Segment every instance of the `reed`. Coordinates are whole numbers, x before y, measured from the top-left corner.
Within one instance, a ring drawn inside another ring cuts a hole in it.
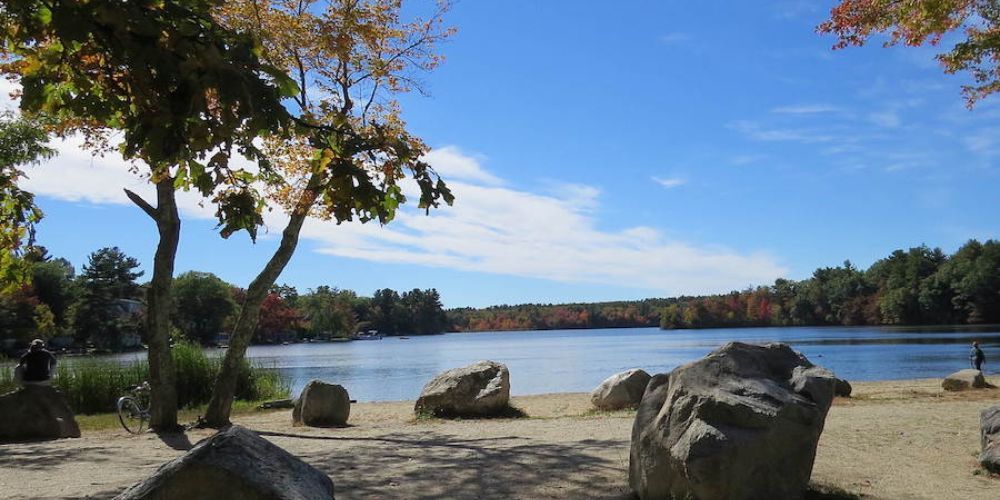
[[[62,360],[58,367],[53,383],[66,397],[70,405],[76,413],[89,414],[113,412],[118,398],[143,381],[148,379],[148,365],[145,360],[128,363],[120,363],[94,359]],[[178,403],[181,408],[190,408],[208,403],[215,378],[222,365],[222,357],[206,355],[199,345],[182,342],[175,345],[171,351],[177,370],[177,383]],[[290,392],[290,381],[276,370],[245,360],[240,369],[236,395],[236,400],[253,401],[287,398]],[[13,363],[7,363],[0,367],[0,393],[16,387],[13,377]]]

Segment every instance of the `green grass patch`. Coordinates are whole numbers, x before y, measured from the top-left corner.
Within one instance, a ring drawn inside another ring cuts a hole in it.
[[[128,393],[129,389],[149,379],[148,363],[144,360],[124,364],[105,360],[79,358],[60,362],[53,383],[66,397],[73,411],[81,415],[97,415],[114,412],[117,398]],[[178,406],[183,409],[196,408],[207,403],[210,398],[215,379],[222,365],[222,358],[218,356],[207,356],[199,345],[181,342],[175,345],[171,352],[177,371]],[[288,398],[291,381],[275,370],[244,360],[239,371],[236,395],[238,401],[261,401]],[[17,388],[13,378],[13,365],[0,367],[0,393]]]
[[[124,433],[116,413],[99,413],[86,415],[77,415],[76,420],[82,432],[87,432],[113,430],[120,430]],[[231,416],[235,418],[243,415],[268,413],[282,410],[269,409],[265,410],[258,409],[259,405],[265,401],[235,401],[232,408]],[[192,408],[185,408],[178,411],[178,420],[181,424],[194,422],[205,413],[207,404]]]

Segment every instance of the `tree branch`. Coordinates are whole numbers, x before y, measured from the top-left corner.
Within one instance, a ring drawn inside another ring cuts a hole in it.
[[[123,189],[128,198],[155,221],[159,219],[159,211],[137,194],[129,189]]]

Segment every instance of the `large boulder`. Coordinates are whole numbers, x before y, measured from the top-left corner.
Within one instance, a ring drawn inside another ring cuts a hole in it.
[[[962,391],[974,388],[986,388],[990,387],[985,378],[980,370],[970,369],[964,369],[947,376],[942,383],[942,388],[947,391]]]
[[[995,473],[1000,473],[1000,406],[995,406],[981,411],[980,416],[981,438],[981,446],[982,450],[979,459],[981,465],[988,470]]]
[[[729,343],[700,360],[677,368],[668,375],[657,375],[650,380],[637,413],[632,432],[629,478],[631,487],[641,499],[691,498],[698,499],[802,499],[810,477],[819,438],[834,395],[836,379],[828,370],[816,366],[784,344],[755,345]]]
[[[294,404],[293,413],[293,425],[303,425],[316,427],[335,426],[342,426],[346,424],[350,414],[350,396],[344,387],[314,379],[307,384]]]
[[[334,483],[326,475],[303,461],[245,428],[234,425],[197,444],[185,454],[161,466],[153,475],[129,488],[115,498],[119,500],[163,500],[186,499],[239,500],[305,500],[334,498]]]
[[[430,415],[442,417],[485,416],[499,415],[509,409],[510,386],[508,369],[505,365],[492,361],[481,361],[468,366],[449,370],[440,374],[425,385],[415,405],[415,412],[419,415]]]
[[[647,385],[651,377],[648,373],[641,369],[632,369],[613,375],[606,379],[596,388],[591,393],[591,402],[597,408],[603,410],[616,410],[637,407],[641,400]]]
[[[80,430],[72,411],[63,395],[53,387],[41,385],[29,385],[0,396],[0,442],[42,440],[80,437]]]

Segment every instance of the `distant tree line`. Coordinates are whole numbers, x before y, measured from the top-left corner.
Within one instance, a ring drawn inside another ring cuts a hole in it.
[[[0,349],[11,350],[35,338],[61,338],[62,342],[111,350],[135,346],[144,341],[144,285],[137,281],[143,274],[136,259],[128,256],[116,247],[103,248],[91,254],[79,275],[69,260],[51,257],[43,247],[35,247],[22,258],[31,278],[25,285],[0,293],[0,341],[7,341]],[[437,289],[413,290],[400,293],[391,289],[378,289],[372,297],[360,296],[354,291],[321,286],[301,294],[293,286],[277,285],[271,288],[262,306],[261,317],[252,339],[258,343],[274,343],[307,339],[346,338],[359,331],[376,330],[385,335],[415,335],[441,333],[447,329],[448,324]],[[216,343],[221,333],[230,333],[246,291],[208,272],[190,271],[175,277],[173,296],[173,338],[193,340],[208,345]]]
[[[1000,323],[1000,242],[989,240],[984,243],[972,239],[949,257],[940,250],[923,246],[897,251],[871,265],[867,270],[858,269],[848,261],[842,266],[817,269],[811,278],[800,281],[777,279],[774,285],[714,296],[678,298],[663,308],[659,326],[666,329],[753,326],[842,325],[895,325]]]
[[[1000,323],[1000,242],[971,240],[951,256],[925,246],[896,251],[862,271],[850,263],[816,270],[811,278],[799,281],[777,279],[774,284],[721,295],[592,303],[503,305],[480,309],[460,308],[444,311],[437,289],[402,291],[379,289],[369,298],[352,291],[323,285],[303,293],[287,285],[275,285],[267,294],[253,339],[257,344],[314,339],[346,338],[358,331],[376,330],[384,335],[416,335],[455,331],[498,331],[660,326],[665,329],[764,326],[965,324]],[[42,246],[22,256],[31,275],[30,284],[0,293],[0,339],[23,345],[33,337],[70,339],[77,344],[116,350],[145,339],[142,299],[145,285],[136,281],[143,276],[137,260],[112,247],[93,252],[79,274],[68,260],[50,257]],[[210,273],[191,271],[177,276],[173,296],[173,336],[211,344],[231,329],[246,292]]]
[[[925,246],[896,251],[862,271],[848,261],[843,266],[817,269],[811,278],[800,281],[777,279],[773,285],[710,296],[684,296],[675,298],[593,303],[503,305],[484,308],[459,308],[446,311],[452,331],[491,331],[569,329],[659,326],[664,329],[765,326],[850,325],[891,325],[1000,323],[1000,243],[989,239],[984,244],[972,239],[951,256]]]
[[[573,329],[658,326],[660,319],[660,311],[669,303],[671,299],[646,299],[635,301],[621,301],[594,303],[505,305],[488,307],[483,309],[465,308],[451,309],[447,311],[448,320],[453,331],[494,331],[527,330]]]

